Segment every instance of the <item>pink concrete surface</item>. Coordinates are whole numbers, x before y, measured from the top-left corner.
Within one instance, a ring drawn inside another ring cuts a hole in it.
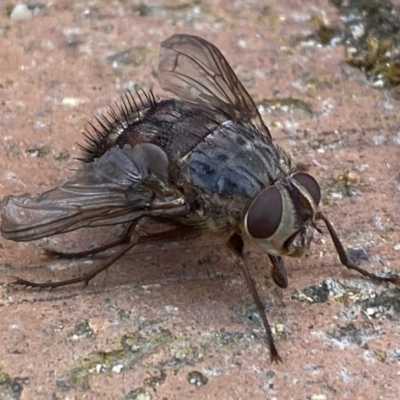
[[[35,280],[61,279],[75,275],[99,261],[94,260],[42,262],[39,249],[47,247],[71,252],[108,241],[120,231],[116,229],[83,230],[30,243],[0,242],[0,399],[313,399],[398,399],[400,395],[400,367],[399,292],[391,285],[377,285],[342,267],[327,234],[317,236],[308,259],[285,259],[290,281],[288,290],[276,290],[270,278],[268,258],[256,249],[248,249],[251,270],[267,309],[283,364],[271,366],[261,324],[239,270],[222,244],[205,239],[198,242],[160,244],[131,252],[86,287],[72,286],[50,291],[25,290],[8,285],[16,275]],[[343,46],[323,46],[300,41],[315,29],[310,17],[323,14],[332,25],[340,24],[337,12],[326,0],[249,1],[147,2],[148,8],[135,1],[72,1],[42,1],[30,20],[13,23],[8,15],[17,1],[0,2],[0,196],[42,192],[65,181],[79,165],[81,134],[94,115],[104,111],[127,89],[142,87],[162,96],[155,77],[159,43],[174,33],[189,33],[202,36],[220,48],[258,104],[265,100],[294,97],[310,105],[312,116],[299,110],[271,110],[266,107],[263,116],[277,142],[318,179],[324,192],[324,207],[346,246],[364,249],[370,258],[362,266],[376,273],[400,270],[400,181],[400,107],[384,90],[371,88],[362,73],[345,65]],[[106,58],[134,47],[129,65],[112,65]],[[308,288],[325,283],[331,294],[322,302],[313,301]],[[350,184],[351,197],[343,197],[343,181]],[[45,150],[42,158],[35,149]]]

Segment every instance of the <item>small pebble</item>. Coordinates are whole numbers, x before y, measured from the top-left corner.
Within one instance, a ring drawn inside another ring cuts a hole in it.
[[[323,394],[319,394],[317,395],[315,394],[311,396],[311,400],[327,400],[327,396]]]
[[[124,368],[123,364],[118,364],[112,367],[112,372],[117,373],[121,373],[121,372],[123,369]]]
[[[188,382],[193,385],[196,386],[202,386],[207,384],[208,382],[208,378],[198,371],[192,371],[188,373],[187,378]]]
[[[11,20],[16,21],[20,21],[27,20],[31,18],[32,18],[32,13],[29,9],[25,4],[19,4],[15,6],[10,15]]]
[[[70,97],[67,97],[62,99],[62,104],[68,106],[74,107],[78,106],[81,102],[79,99]]]
[[[376,312],[377,311],[376,308],[372,307],[368,307],[366,310],[366,314],[369,316],[373,316]]]

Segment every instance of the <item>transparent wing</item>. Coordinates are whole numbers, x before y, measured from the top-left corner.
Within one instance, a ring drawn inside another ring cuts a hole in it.
[[[201,38],[196,36],[181,34],[183,35],[174,35],[162,43],[160,53],[159,75],[158,79],[161,87],[166,91],[172,92],[182,100],[209,110],[226,113],[232,120],[238,120],[256,127],[263,135],[271,136],[260,115],[253,100],[239,80],[225,58],[215,46]]]
[[[163,208],[174,207],[177,203],[176,199],[172,198],[170,191],[168,196],[167,179],[168,161],[164,152],[157,146],[150,144],[141,144],[133,148],[127,145],[122,149],[115,147],[108,151],[96,161],[85,165],[83,170],[76,173],[74,178],[62,186],[36,196],[29,195],[15,196],[8,196],[1,202],[1,233],[7,239],[18,241],[29,241],[60,233],[71,231],[83,227],[117,224],[134,220],[144,215],[152,215],[152,208],[156,202],[159,212]],[[166,196],[164,200],[159,197]]]

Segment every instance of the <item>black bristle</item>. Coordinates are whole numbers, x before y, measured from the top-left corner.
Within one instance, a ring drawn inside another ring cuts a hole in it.
[[[96,124],[89,122],[89,127],[83,133],[85,140],[85,145],[78,144],[83,151],[83,157],[77,159],[86,162],[91,162],[100,157],[109,149],[109,138],[111,134],[128,129],[130,124],[132,124],[132,116],[135,116],[136,120],[135,124],[142,121],[140,114],[142,110],[156,107],[157,102],[152,91],[146,92],[142,89],[140,94],[136,89],[136,100],[131,91],[126,91],[121,97],[121,102],[109,107],[108,113],[95,116]]]
[[[126,95],[130,110],[133,113],[137,113],[138,115],[138,120],[141,121],[140,111],[137,103],[135,99],[130,91],[129,91],[124,94]],[[155,106],[155,102],[154,104],[149,104],[151,105],[149,106],[153,108]],[[128,97],[129,95],[129,99]]]
[[[126,102],[126,96],[122,96],[121,98],[122,102],[122,105],[119,106],[120,108],[121,115],[123,116],[126,124],[129,124],[129,120],[128,117],[130,112],[128,106]]]
[[[110,106],[109,105],[108,116],[102,113],[100,116],[105,124],[108,125],[108,129],[106,126],[107,131],[111,131],[114,126],[114,120],[118,120],[118,116]],[[111,120],[110,118],[111,116]]]
[[[140,95],[139,91],[137,90],[136,89],[136,94],[140,101],[142,106],[143,107],[145,103],[144,102],[141,96]],[[141,91],[144,93],[146,92]]]

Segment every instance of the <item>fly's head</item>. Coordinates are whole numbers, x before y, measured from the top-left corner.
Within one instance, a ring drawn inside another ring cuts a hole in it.
[[[262,191],[252,202],[245,216],[244,227],[248,237],[270,255],[275,256],[283,256],[302,257],[308,253],[314,229],[316,230],[315,219],[321,196],[320,188],[316,180],[305,172],[299,172],[277,182]]]

